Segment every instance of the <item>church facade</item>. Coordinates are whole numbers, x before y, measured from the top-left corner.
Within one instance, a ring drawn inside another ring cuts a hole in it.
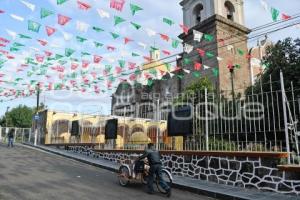
[[[189,27],[189,32],[177,36],[183,41],[183,45],[187,44],[194,47],[190,53],[183,52],[177,62],[177,66],[180,66],[184,70],[194,71],[194,62],[201,63],[202,67],[200,71],[201,77],[208,77],[218,92],[225,94],[229,97],[233,88],[236,93],[242,93],[251,83],[251,78],[250,59],[247,57],[248,53],[248,35],[251,30],[245,27],[244,18],[244,4],[243,0],[184,0],[180,2],[183,12],[183,22],[185,26]],[[155,109],[144,109],[136,105],[148,102],[167,102],[170,95],[174,97],[175,95],[183,92],[186,87],[199,78],[195,77],[192,73],[185,73],[183,78],[171,77],[168,73],[164,80],[154,80],[152,87],[146,86],[139,88],[130,87],[125,89],[121,84],[118,88],[113,96],[112,103],[112,114],[117,115],[126,116],[151,118],[155,116]],[[193,30],[206,34],[212,35],[214,40],[209,42],[204,40],[200,42],[194,41]],[[211,57],[199,55],[199,49],[205,52],[215,55]],[[159,60],[159,53],[151,53],[153,61]],[[218,75],[214,74],[212,70],[218,70]],[[203,66],[210,66],[210,69],[203,69]],[[190,63],[185,63],[186,58],[190,59]],[[174,72],[175,74],[181,72]]]

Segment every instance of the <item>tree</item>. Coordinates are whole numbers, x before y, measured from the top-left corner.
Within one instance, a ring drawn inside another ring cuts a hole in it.
[[[5,115],[0,121],[1,126],[6,126],[6,122],[7,122],[7,126],[11,127],[26,128],[30,128],[32,125],[32,117],[34,113],[34,109],[31,108],[26,106],[20,105],[18,107],[14,108]]]
[[[286,38],[285,40],[279,41],[274,45],[268,48],[266,55],[263,59],[262,63],[266,66],[265,72],[260,76],[258,80],[253,87],[248,88],[246,92],[247,94],[251,94],[253,89],[253,93],[259,93],[261,89],[261,84],[264,91],[270,91],[269,83],[271,75],[272,82],[276,82],[280,81],[280,68],[283,72],[285,83],[286,90],[290,89],[291,85],[290,83],[293,82],[295,88],[300,88],[300,39],[295,39],[294,41],[290,38]],[[274,84],[273,87],[274,90],[280,90],[280,84]]]

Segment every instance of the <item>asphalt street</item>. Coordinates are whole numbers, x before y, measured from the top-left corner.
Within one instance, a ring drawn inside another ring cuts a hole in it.
[[[145,194],[145,186],[138,184],[133,184],[128,187],[123,187],[119,186],[116,175],[112,172],[54,155],[20,146],[9,149],[3,144],[0,144],[0,200],[7,200],[76,200],[133,200],[137,199],[142,200],[158,200],[167,198],[159,193],[152,195]],[[176,189],[173,190],[171,199],[178,200],[211,200],[211,198]]]

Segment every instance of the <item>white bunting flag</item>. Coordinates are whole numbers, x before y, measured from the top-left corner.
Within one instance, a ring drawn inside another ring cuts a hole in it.
[[[97,9],[97,11],[101,18],[110,18],[110,14],[107,12],[101,9]]]
[[[195,30],[193,30],[194,40],[200,42],[201,42],[203,35],[203,33]]]
[[[188,54],[192,52],[194,48],[193,46],[185,43],[184,46],[184,52],[188,53]]]
[[[186,69],[183,69],[184,72],[188,74],[190,74],[191,71]]]
[[[173,78],[175,74],[169,72],[170,77]]]
[[[16,20],[20,21],[24,21],[24,18],[14,14],[10,14],[11,17]]]
[[[89,27],[90,27],[90,25],[84,22],[80,21],[77,20],[76,23],[76,29],[81,32],[87,32]]]
[[[204,70],[210,69],[210,67],[206,65],[203,65]]]
[[[147,28],[146,27],[146,31],[149,37],[150,36],[151,37],[156,35],[157,34],[154,30]]]
[[[228,51],[230,51],[234,48],[233,45],[228,45],[227,48]]]
[[[269,10],[268,7],[267,3],[263,0],[260,1],[260,2],[265,11],[268,11]]]
[[[224,59],[220,57],[217,57],[217,58],[218,61],[222,61]]]
[[[62,31],[63,36],[66,41],[68,41],[72,39],[73,35],[69,33]]]
[[[6,29],[7,34],[9,35],[14,39],[16,39],[17,33],[8,29]]]
[[[20,0],[21,4],[22,3],[31,10],[34,11],[35,9],[35,5],[30,3],[26,1]]]
[[[147,46],[147,45],[141,42],[138,42],[138,45],[144,48],[145,50]]]

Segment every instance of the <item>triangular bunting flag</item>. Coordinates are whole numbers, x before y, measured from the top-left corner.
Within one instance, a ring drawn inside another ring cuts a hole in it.
[[[110,0],[110,8],[116,9],[118,11],[122,11],[125,3],[125,0]]]
[[[102,32],[105,31],[101,28],[93,26],[92,29],[97,32]]]
[[[121,17],[117,16],[114,16],[114,26],[115,26],[121,23],[127,21]]]
[[[193,30],[194,40],[200,42],[201,42],[203,35],[203,33],[196,30]]]
[[[103,18],[110,18],[110,14],[107,12],[101,9],[97,9],[97,11],[100,17]]]
[[[133,4],[130,4],[130,7],[132,15],[136,15],[134,14],[138,11],[144,10],[142,8],[137,5]]]
[[[40,13],[40,18],[42,19],[54,14],[55,13],[51,11],[44,8],[41,8]]]
[[[57,5],[60,5],[66,2],[67,1],[69,0],[57,0]]]
[[[48,26],[46,26],[46,31],[48,36],[50,36],[56,32],[56,29]]]
[[[72,18],[59,14],[58,15],[58,24],[62,25],[62,26],[69,22],[71,19]]]
[[[90,9],[92,7],[88,4],[80,1],[77,1],[78,7],[79,9],[86,10]]]
[[[276,9],[272,7],[271,10],[272,19],[274,22],[278,20],[279,14],[279,10]]]
[[[35,5],[26,1],[22,0],[20,0],[21,2],[22,3],[28,8],[33,11],[35,10]]]
[[[116,39],[121,35],[111,32],[110,33],[114,40],[115,39]]]
[[[133,22],[130,22],[133,26],[135,29],[139,30],[141,27],[142,26]]]
[[[28,30],[38,33],[41,26],[42,25],[38,23],[30,20],[28,20]]]
[[[176,23],[170,19],[166,18],[163,18],[163,22],[171,26],[174,24]]]

